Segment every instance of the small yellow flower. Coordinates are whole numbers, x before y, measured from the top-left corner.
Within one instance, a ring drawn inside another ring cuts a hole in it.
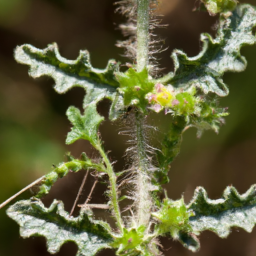
[[[156,96],[156,100],[161,106],[165,107],[171,105],[171,100],[173,97],[173,95],[168,91],[166,87],[161,84],[157,84],[155,87],[157,91]]]

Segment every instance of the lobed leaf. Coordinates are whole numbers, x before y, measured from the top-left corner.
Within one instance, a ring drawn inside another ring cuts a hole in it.
[[[15,51],[15,58],[17,62],[31,66],[28,74],[34,78],[37,78],[43,76],[48,76],[53,78],[55,82],[54,89],[59,93],[64,93],[75,87],[83,87],[87,93],[84,100],[84,107],[90,104],[95,104],[104,98],[114,100],[117,94],[116,88],[119,84],[115,77],[115,72],[119,71],[119,65],[115,60],[110,60],[106,68],[101,70],[92,67],[90,60],[89,51],[80,51],[79,57],[75,60],[68,60],[59,55],[57,44],[53,43],[43,50],[39,49],[27,44],[17,47]],[[119,112],[123,110],[123,103],[111,108],[110,117],[116,118],[119,116]]]
[[[109,244],[112,240],[109,231],[110,229],[107,223],[93,220],[91,218],[84,210],[81,210],[79,217],[74,218],[69,216],[69,215],[64,209],[63,203],[55,200],[49,208],[44,207],[43,202],[36,200],[22,200],[9,207],[7,211],[8,216],[17,222],[20,226],[20,233],[23,238],[27,238],[33,236],[43,236],[46,238],[48,251],[53,254],[58,252],[63,244],[67,242],[72,241],[76,243],[78,247],[78,251],[76,256],[91,256],[96,254],[100,250],[104,248],[109,248]]]
[[[94,147],[101,142],[99,142],[98,132],[98,128],[100,124],[104,119],[103,117],[98,114],[95,104],[90,104],[85,110],[83,115],[81,115],[80,110],[72,106],[68,108],[67,113],[68,118],[73,125],[73,126],[71,130],[67,135],[66,144],[71,144],[80,139],[88,140]]]
[[[205,230],[209,230],[215,232],[219,237],[224,238],[228,236],[231,231],[231,227],[239,227],[247,231],[247,232],[251,232],[253,228],[256,223],[256,185],[253,185],[244,195],[240,195],[234,187],[230,186],[225,190],[222,198],[217,200],[212,200],[208,198],[207,193],[204,188],[198,187],[195,192],[194,197],[190,204],[187,206],[188,210],[193,210],[196,216],[190,217],[190,224],[192,228],[193,232],[198,234]]]
[[[203,44],[203,50],[195,57],[189,57],[183,52],[179,50],[175,50],[172,55],[173,61],[174,59],[175,70],[174,74],[168,74],[167,76],[160,79],[157,81],[166,84],[170,84],[175,87],[180,87],[186,89],[192,86],[195,86],[199,88],[206,94],[210,92],[214,93],[220,96],[224,96],[228,95],[229,91],[222,79],[223,74],[229,71],[236,72],[240,72],[245,70],[247,63],[245,58],[240,53],[241,47],[245,45],[251,45],[256,43],[256,39],[253,33],[253,29],[256,25],[256,9],[249,5],[238,5],[230,17],[227,18],[222,16],[220,18],[220,23],[216,38],[214,39],[208,34],[201,34],[201,40]]]

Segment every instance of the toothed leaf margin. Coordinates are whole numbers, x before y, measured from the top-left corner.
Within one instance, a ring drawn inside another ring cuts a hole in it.
[[[194,197],[190,204],[188,205],[188,209],[193,211],[196,215],[190,218],[190,224],[194,233],[198,234],[205,230],[209,230],[215,233],[222,238],[226,238],[230,233],[232,227],[238,227],[243,229],[248,232],[251,232],[256,223],[256,185],[253,185],[244,195],[240,195],[235,188],[231,186],[226,189],[223,194],[223,198],[216,200],[212,200],[208,198],[207,193],[204,188],[200,187],[196,189]]]
[[[54,89],[59,93],[65,93],[72,88],[77,87],[81,87],[85,89],[86,93],[84,100],[84,108],[91,104],[96,104],[103,99],[107,98],[113,101],[118,97],[119,97],[118,103],[111,107],[109,116],[114,120],[118,118],[124,109],[123,100],[121,100],[119,95],[116,89],[119,85],[118,81],[117,81],[114,73],[119,71],[119,65],[116,61],[112,60],[109,61],[107,67],[104,69],[99,69],[93,68],[90,62],[90,56],[88,51],[80,51],[79,57],[75,60],[67,60],[60,55],[57,44],[53,43],[44,49],[39,49],[31,45],[27,44],[17,47],[15,51],[15,58],[17,62],[30,66],[29,75],[34,78],[38,78],[44,76],[52,77],[54,79],[55,83]]]
[[[72,241],[76,243],[78,247],[78,251],[76,256],[93,256],[100,250],[104,248],[109,248],[109,244],[112,240],[108,231],[109,227],[108,224],[98,221],[93,221],[89,215],[84,211],[82,209],[78,218],[69,217],[69,214],[64,209],[63,203],[55,200],[49,208],[44,207],[43,203],[38,200],[22,200],[9,207],[7,211],[8,216],[20,225],[20,233],[23,238],[27,238],[33,236],[44,236],[47,241],[47,251],[53,254],[58,252],[63,244],[67,242]]]

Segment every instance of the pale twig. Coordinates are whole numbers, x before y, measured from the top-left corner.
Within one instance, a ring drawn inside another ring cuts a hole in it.
[[[105,204],[81,204],[83,205],[78,205],[78,207],[85,208],[89,208],[104,209],[108,209],[110,208],[109,205]]]
[[[46,177],[44,176],[42,176],[42,177],[33,182],[27,186],[11,197],[4,202],[0,205],[0,209],[7,205],[9,203],[18,196],[24,192],[40,182]]]
[[[85,203],[83,204],[86,205],[91,199],[91,197],[97,183],[98,183],[98,179],[96,179],[93,185],[89,195],[88,196],[88,197]]]
[[[85,174],[82,182],[77,195],[71,211],[69,215],[69,218],[73,213],[75,208],[80,196],[82,192],[82,190],[84,186],[88,176],[89,172],[89,170],[87,170],[86,174]]]

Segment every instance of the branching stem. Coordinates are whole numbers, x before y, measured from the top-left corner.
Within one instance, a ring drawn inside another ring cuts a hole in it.
[[[149,42],[148,44],[149,38],[149,6],[150,0],[137,0],[137,71],[139,72],[141,71],[148,66],[148,50]]]

